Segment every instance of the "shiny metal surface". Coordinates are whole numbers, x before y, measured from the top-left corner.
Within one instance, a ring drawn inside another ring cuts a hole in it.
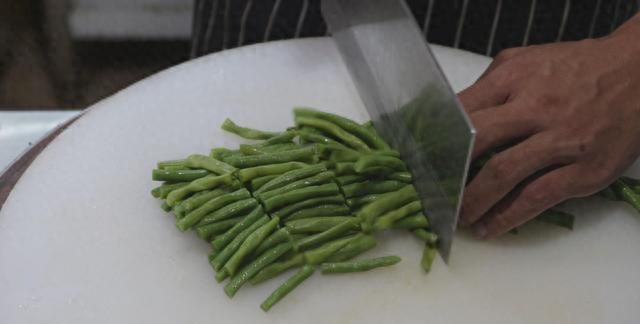
[[[460,206],[475,131],[440,69],[403,0],[325,0],[322,4],[323,15],[375,126],[385,139],[401,152],[414,177],[414,183],[422,198],[423,206],[431,221],[433,229],[441,237],[438,248],[443,259],[448,260]]]

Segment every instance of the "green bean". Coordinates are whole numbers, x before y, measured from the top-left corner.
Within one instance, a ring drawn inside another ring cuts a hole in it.
[[[401,261],[401,258],[396,256],[385,256],[376,258],[363,260],[348,262],[322,263],[321,270],[323,274],[345,273],[360,272],[368,271],[376,268],[389,266],[394,265]]]
[[[427,244],[431,246],[435,246],[437,243],[438,239],[438,235],[432,232],[430,232],[420,228],[413,231],[414,234],[419,238],[423,240]]]
[[[354,229],[354,224],[358,224],[354,219],[349,219],[323,232],[306,237],[296,241],[294,241],[294,250],[298,251],[302,251],[312,247],[336,238],[341,236]]]
[[[213,190],[205,190],[197,193],[186,199],[177,206],[175,207],[181,209],[185,213],[191,212],[204,204],[209,201],[217,197],[221,196],[230,192],[230,191],[227,187]]]
[[[167,184],[162,184],[161,186],[154,188],[151,192],[152,196],[156,198],[165,199],[168,194],[172,191],[187,185],[189,183],[187,182],[179,182],[181,183]]]
[[[251,145],[247,144],[241,144],[240,147],[240,152],[244,155],[257,155],[264,154],[264,152],[262,152],[257,148]]]
[[[318,197],[309,199],[298,202],[299,203],[290,204],[285,207],[273,212],[273,214],[283,219],[287,218],[290,215],[298,211],[309,208],[322,205],[331,204],[345,204],[344,198],[340,195],[330,195],[332,196]]]
[[[326,171],[316,175],[296,181],[282,187],[268,191],[260,193],[256,193],[256,197],[262,201],[266,200],[272,197],[278,196],[294,190],[312,186],[317,185],[325,184],[332,181],[335,177],[334,173],[330,171]]]
[[[247,182],[259,177],[271,175],[277,175],[282,174],[290,170],[295,169],[299,169],[308,166],[307,164],[300,162],[286,162],[284,163],[273,164],[267,165],[254,167],[243,169],[238,171],[238,178],[243,182]]]
[[[408,172],[396,172],[387,176],[387,179],[392,180],[394,180],[406,183],[412,183],[413,179],[411,174]]]
[[[390,168],[384,167],[372,167],[365,169],[360,172],[359,173],[366,176],[379,178],[382,177],[387,177],[395,172],[395,170]],[[354,166],[355,168],[355,163]]]
[[[343,204],[332,204],[328,205],[321,205],[301,210],[294,213],[285,219],[289,221],[304,219],[323,216],[349,216],[351,213],[349,208]]]
[[[244,214],[252,210],[258,205],[258,203],[253,196],[245,199],[233,202],[211,213],[206,216],[200,221],[199,225],[204,225],[221,221],[227,219],[232,218],[239,215]]]
[[[375,230],[384,230],[389,228],[396,222],[410,215],[412,215],[422,210],[422,206],[420,201],[413,201],[397,209],[388,212],[377,218],[374,223],[373,228]]]
[[[291,131],[286,131],[288,132],[281,133],[271,138],[270,138],[263,142],[256,144],[254,144],[254,146],[259,147],[264,147],[271,146],[277,144],[285,144],[292,143],[292,141],[295,137],[297,135],[295,132]]]
[[[437,253],[437,250],[435,246],[431,246],[426,244],[423,253],[421,261],[421,266],[426,273],[430,272],[431,267]]]
[[[636,193],[632,188],[621,180],[614,181],[613,187],[619,197],[624,201],[631,205],[635,209],[640,213],[640,194]]]
[[[310,165],[283,172],[276,178],[266,184],[257,191],[257,193],[260,193],[276,189],[282,187],[298,180],[310,177],[326,171],[328,170],[325,165],[321,163],[321,164]]]
[[[337,177],[336,180],[337,183],[342,186],[348,185],[353,183],[365,181],[367,179],[365,176],[359,175],[342,175],[344,176]]]
[[[319,247],[308,251],[303,254],[306,264],[313,265],[317,265],[325,261],[329,257],[334,254],[341,249],[345,247],[348,243],[353,241],[356,237],[357,234],[349,236],[333,241],[326,243]]]
[[[257,229],[247,237],[238,249],[226,263],[224,266],[225,271],[230,275],[234,275],[240,266],[242,261],[256,249],[269,234],[275,230],[279,222],[279,217],[274,217],[269,222]]]
[[[351,149],[339,149],[341,150],[336,150],[332,151],[329,159],[334,162],[354,162],[358,161],[362,153],[359,152]]]
[[[277,303],[304,281],[312,275],[315,270],[314,266],[304,266],[301,270],[292,276],[288,279],[269,296],[260,306],[263,311],[267,312]]]
[[[232,166],[208,156],[204,155],[195,154],[189,156],[186,161],[187,165],[192,168],[204,169],[219,175],[223,175],[234,171],[237,169]]]
[[[223,123],[221,127],[224,130],[237,135],[241,137],[246,139],[261,140],[269,139],[279,134],[278,133],[262,131],[250,128],[240,126],[236,124],[231,120],[228,117]]]
[[[226,148],[215,148],[213,149],[212,149],[209,155],[211,157],[217,160],[223,161],[225,158],[235,154],[239,153],[239,151],[236,151],[230,150]]]
[[[204,190],[213,189],[225,185],[229,185],[232,183],[232,179],[231,174],[220,175],[222,176],[209,175],[191,182],[187,185],[171,192],[167,197],[167,203],[172,207],[189,195],[196,192]]]
[[[300,126],[311,126],[319,129],[341,140],[343,144],[353,148],[360,151],[369,151],[370,149],[368,145],[359,138],[346,131],[340,127],[335,124],[331,122],[316,118],[308,117],[296,116],[295,119],[296,124]]]
[[[376,218],[381,215],[389,211],[397,208],[407,203],[418,199],[418,195],[413,186],[408,185],[397,191],[383,195],[378,198],[361,209],[357,214],[361,219],[364,232],[370,231]]]
[[[324,261],[329,262],[340,262],[348,260],[369,250],[375,247],[377,243],[374,237],[370,235],[359,234],[345,246],[329,257]]]
[[[251,285],[255,285],[273,278],[282,273],[292,268],[304,265],[305,263],[304,256],[301,254],[296,254],[291,257],[283,261],[273,263],[269,265],[261,270],[254,276],[250,280]]]
[[[185,160],[167,160],[165,161],[161,161],[157,163],[157,168],[160,169],[164,169],[168,167],[173,168],[178,167],[176,168],[185,169],[187,168]]]
[[[217,222],[204,225],[199,225],[196,229],[197,234],[202,240],[210,241],[211,237],[216,234],[223,233],[230,229],[238,223],[242,221],[246,217],[240,216],[241,217],[236,217]]]
[[[535,219],[543,222],[562,227],[567,229],[572,230],[574,225],[575,216],[571,214],[555,209],[550,209],[538,215]]]
[[[211,242],[212,247],[215,251],[219,251],[223,249],[235,238],[241,234],[245,230],[251,226],[262,217],[264,213],[261,206],[258,206],[242,220],[242,221],[235,225],[229,230]]]
[[[264,201],[263,202],[264,206],[268,212],[276,210],[284,206],[289,205],[314,197],[318,197],[331,196],[339,193],[339,189],[336,184],[332,182],[324,185],[312,186],[294,190],[282,195],[272,197]]]
[[[228,204],[244,199],[249,198],[251,194],[244,188],[215,198],[207,202],[201,206],[185,215],[184,217],[177,221],[177,226],[181,231],[185,231],[197,224],[208,214]]]
[[[287,228],[283,227],[274,232],[261,243],[256,249],[254,254],[258,255],[280,243],[292,241],[292,237]]]
[[[371,194],[375,194],[386,193],[398,190],[408,185],[402,182],[390,180],[386,180],[384,181],[368,181],[355,183],[348,185],[342,187],[342,190],[345,196],[345,197],[349,198]]]
[[[344,145],[328,137],[318,133],[314,133],[305,128],[296,131],[296,133],[300,138],[312,143],[327,144],[329,144],[342,146]]]
[[[216,271],[221,271],[227,262],[235,253],[240,247],[247,237],[252,234],[256,230],[269,222],[269,218],[262,214],[260,218],[233,238],[233,240],[228,244],[218,253],[215,255],[214,259],[209,262]]]
[[[229,297],[233,297],[240,288],[249,280],[280,257],[292,249],[292,245],[290,241],[279,245],[272,249],[266,251],[253,261],[247,265],[225,285],[224,290]]]
[[[312,117],[328,121],[349,132],[364,142],[369,147],[376,149],[385,149],[389,148],[385,141],[380,138],[377,134],[347,118],[333,114],[313,110],[306,108],[294,108],[294,114],[298,117]]]
[[[355,174],[355,163],[351,162],[337,162],[339,163],[335,163],[335,171],[336,175],[342,176],[343,175],[348,175]]]
[[[189,182],[206,176],[210,173],[206,170],[195,170],[189,169],[179,170],[153,169],[152,172],[152,180],[157,181],[183,182]]]
[[[396,222],[393,227],[398,228],[410,229],[411,230],[421,228],[426,228],[429,226],[429,222],[425,215],[420,212],[419,213],[406,217]]]
[[[288,221],[284,224],[291,234],[316,233],[325,231],[343,222],[351,220],[352,228],[350,229],[356,230],[360,228],[356,218],[351,216],[325,216],[323,217],[317,217]]]
[[[407,171],[406,166],[403,161],[395,157],[385,156],[377,154],[365,154],[358,157],[357,161],[355,164],[354,168],[357,173],[361,173],[368,169],[375,167],[380,167],[392,169],[398,171]]]
[[[359,197],[356,197],[350,198],[346,200],[346,204],[350,207],[354,209],[356,209],[363,206],[368,204],[380,198],[380,197],[385,194],[372,194],[363,196]]]
[[[163,201],[161,205],[161,209],[166,212],[168,212],[172,211],[172,209],[167,203]]]
[[[218,283],[220,283],[225,280],[225,279],[229,277],[229,274],[225,271],[220,271],[216,273],[215,278]]]
[[[266,175],[268,176],[264,176],[256,178],[251,180],[251,187],[254,192],[255,192],[267,183],[273,179],[278,177],[278,175]]]
[[[269,146],[260,146],[245,144],[240,144],[240,152],[246,155],[257,155],[270,153],[282,151],[292,150],[301,147],[294,143],[283,143],[281,144],[276,144]]]
[[[251,167],[296,161],[301,162],[316,163],[318,158],[317,148],[313,146],[293,150],[268,153],[258,155],[240,156],[234,156],[226,158],[225,162],[238,168],[247,168]]]

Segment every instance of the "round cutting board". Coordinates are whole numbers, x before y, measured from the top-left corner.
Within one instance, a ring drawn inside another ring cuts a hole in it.
[[[317,273],[266,314],[258,306],[287,276],[256,286],[243,288],[232,300],[227,298],[207,262],[208,245],[193,236],[176,231],[173,218],[159,210],[159,202],[150,196],[150,171],[158,160],[180,158],[195,152],[206,152],[214,146],[235,147],[242,141],[218,129],[226,116],[242,124],[269,130],[281,130],[292,124],[291,108],[299,104],[339,113],[363,121],[367,115],[333,44],[327,39],[311,39],[250,46],[209,56],[166,70],[99,103],[61,135],[35,161],[16,186],[0,213],[0,323],[423,323],[636,323],[640,314],[640,219],[626,205],[592,199],[568,206],[579,217],[574,232],[541,224],[528,226],[515,236],[510,235],[493,242],[477,242],[462,233],[457,235],[450,266],[437,260],[430,275],[423,274],[419,266],[421,243],[404,231],[380,234],[379,246],[367,255],[399,254],[404,260],[396,266],[360,274],[324,276]],[[456,91],[472,83],[488,64],[488,58],[435,46],[435,52]]]

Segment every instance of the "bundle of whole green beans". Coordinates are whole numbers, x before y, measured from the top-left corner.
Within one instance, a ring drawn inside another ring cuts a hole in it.
[[[215,148],[207,155],[194,154],[184,159],[159,162],[152,173],[153,180],[165,182],[151,191],[153,196],[163,200],[162,209],[175,215],[177,228],[182,231],[192,230],[211,245],[209,260],[218,282],[227,281],[223,290],[231,298],[248,282],[254,285],[273,278],[291,269],[299,269],[268,297],[261,306],[265,312],[320,268],[323,274],[360,272],[399,263],[400,257],[389,256],[353,261],[357,257],[376,246],[374,233],[393,228],[408,230],[425,243],[421,264],[427,273],[436,255],[437,235],[430,230],[429,222],[412,182],[412,177],[397,151],[390,148],[368,123],[363,125],[340,116],[305,108],[295,108],[295,126],[283,132],[266,132],[240,126],[228,119],[222,124],[223,129],[255,142],[241,145],[238,149]],[[613,199],[627,201],[640,210],[640,182],[624,177],[602,194]],[[571,228],[574,216],[555,210],[539,216],[545,221]]]

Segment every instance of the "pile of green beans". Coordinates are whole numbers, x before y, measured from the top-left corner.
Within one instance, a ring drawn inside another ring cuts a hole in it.
[[[224,291],[231,299],[247,282],[253,285],[273,279],[291,269],[298,269],[262,303],[261,308],[266,312],[319,269],[322,274],[362,272],[399,263],[400,257],[392,256],[353,260],[376,246],[375,233],[394,228],[409,231],[424,243],[421,267],[428,273],[437,253],[438,236],[430,230],[430,223],[412,182],[412,177],[397,151],[392,150],[369,123],[363,125],[337,115],[306,108],[294,108],[296,126],[281,132],[268,132],[240,126],[228,119],[222,125],[223,129],[247,139],[260,141],[241,145],[239,149],[213,148],[208,155],[195,154],[179,160],[160,161],[152,172],[152,180],[164,182],[151,191],[152,196],[161,200],[163,210],[174,215],[179,231],[193,231],[212,247],[208,260],[218,282],[225,282]],[[640,181],[623,177],[600,195],[612,199],[626,201],[640,211]],[[540,216],[540,220],[569,228],[573,228],[573,215],[554,210]]]

